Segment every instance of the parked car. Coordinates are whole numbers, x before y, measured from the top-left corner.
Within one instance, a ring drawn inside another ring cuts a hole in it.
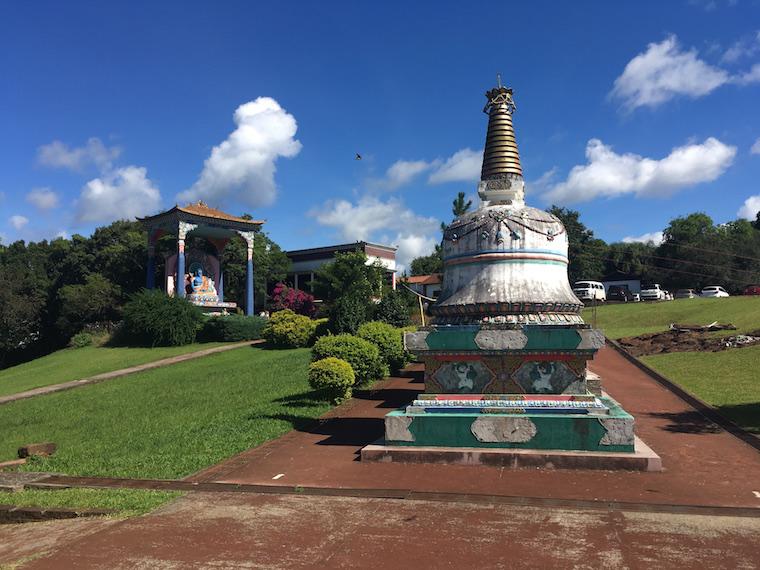
[[[675,299],[689,299],[696,298],[699,296],[694,289],[678,289],[675,294]]]
[[[573,291],[580,300],[585,301],[591,301],[595,300],[603,302],[606,300],[606,293],[603,285],[601,282],[593,281],[577,281],[573,287]]]
[[[613,285],[608,288],[607,295],[607,300],[610,301],[631,302],[635,301],[635,296],[625,287]]]
[[[643,284],[641,290],[641,299],[644,301],[648,301],[667,300],[667,292],[661,288],[659,284],[655,283],[653,284]]]
[[[723,288],[719,286],[709,286],[702,289],[701,294],[702,297],[709,297],[714,298],[729,297],[728,292]]]
[[[743,294],[746,295],[760,295],[760,285],[749,285],[744,289]]]

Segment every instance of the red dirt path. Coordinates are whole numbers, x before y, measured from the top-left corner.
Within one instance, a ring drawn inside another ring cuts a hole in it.
[[[358,452],[362,446],[383,436],[382,417],[389,411],[410,401],[423,387],[418,379],[394,378],[384,382],[373,392],[360,395],[318,426],[293,431],[278,439],[242,454],[195,476],[190,480],[273,485],[365,489],[399,489],[421,491],[661,504],[749,507],[760,509],[760,498],[753,493],[760,490],[760,453],[707,420],[691,407],[610,348],[599,350],[591,368],[602,377],[604,388],[636,417],[636,433],[662,457],[665,470],[660,473],[645,473],[532,469],[513,470],[495,467],[368,463],[358,461]]]

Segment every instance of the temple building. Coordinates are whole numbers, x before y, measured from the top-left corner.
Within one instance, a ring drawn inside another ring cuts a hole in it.
[[[291,262],[291,268],[287,278],[288,283],[293,287],[306,291],[311,291],[310,283],[314,280],[314,273],[324,265],[333,262],[337,254],[351,252],[360,251],[367,255],[367,264],[378,263],[384,267],[387,282],[394,290],[396,286],[396,247],[362,241],[352,243],[289,251],[285,253]]]
[[[146,286],[149,290],[155,288],[155,253],[157,240],[165,235],[177,235],[177,251],[166,257],[163,288],[168,294],[182,296],[211,314],[236,309],[236,303],[224,301],[224,268],[222,264],[222,253],[232,237],[241,237],[247,244],[246,297],[245,314],[254,315],[254,289],[253,285],[254,269],[253,251],[254,235],[264,222],[237,217],[208,206],[201,201],[183,206],[176,206],[162,213],[139,219],[148,232],[148,258]],[[186,239],[199,236],[212,245],[216,255],[205,250],[185,248]]]
[[[525,184],[512,119],[515,107],[512,89],[500,85],[486,92],[485,112],[489,117],[478,194],[481,200],[479,207],[456,218],[444,231],[442,291],[429,309],[435,324],[405,334],[405,346],[425,364],[425,392],[409,405],[385,416],[385,442],[362,449],[362,460],[483,463],[507,466],[540,466],[648,470],[661,469],[659,457],[634,435],[634,418],[602,390],[600,377],[590,371],[587,364],[604,344],[604,334],[585,323],[581,315],[583,304],[574,294],[568,279],[568,237],[562,222],[550,213],[525,205]]]

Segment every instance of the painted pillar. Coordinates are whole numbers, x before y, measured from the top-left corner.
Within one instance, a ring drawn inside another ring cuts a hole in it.
[[[186,296],[185,283],[185,239],[188,233],[197,227],[197,225],[182,221],[180,221],[178,225],[178,243],[177,270],[177,276],[175,284],[175,290],[178,296],[183,298]]]
[[[246,315],[251,316],[254,314],[254,277],[253,254],[254,232],[236,231],[246,241],[247,247],[246,298]]]
[[[224,284],[223,271],[221,263],[221,257],[220,259],[219,276],[218,280],[219,282],[217,288],[217,293],[220,302],[224,302],[224,288],[223,290]]]
[[[299,289],[299,275],[298,273],[294,273],[294,287],[295,289]]]
[[[185,282],[185,242],[184,238],[178,238],[177,276],[175,282],[175,292],[180,297],[186,297]]]
[[[149,236],[148,251],[147,267],[146,280],[146,288],[150,290],[155,289],[155,245],[151,241]]]

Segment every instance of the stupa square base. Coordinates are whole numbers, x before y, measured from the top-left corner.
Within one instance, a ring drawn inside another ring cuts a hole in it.
[[[594,470],[618,470],[627,471],[658,472],[662,470],[662,459],[639,438],[635,437],[634,452],[579,451],[524,449],[400,446],[387,444],[383,441],[365,446],[361,451],[361,461],[405,463],[427,463],[451,465],[479,465],[512,468],[583,469]]]
[[[439,411],[437,406],[423,411],[416,405],[393,411],[385,416],[385,438],[389,445],[421,447],[512,448],[521,449],[589,451],[634,453],[634,418],[609,396],[603,396],[595,399],[603,408],[597,413],[577,413],[572,409],[566,409],[563,414],[551,408],[535,407],[521,395],[515,395],[516,401],[526,408],[509,411],[502,408],[464,409],[459,407],[457,401],[443,401],[454,406]],[[415,401],[418,405],[424,401]]]

